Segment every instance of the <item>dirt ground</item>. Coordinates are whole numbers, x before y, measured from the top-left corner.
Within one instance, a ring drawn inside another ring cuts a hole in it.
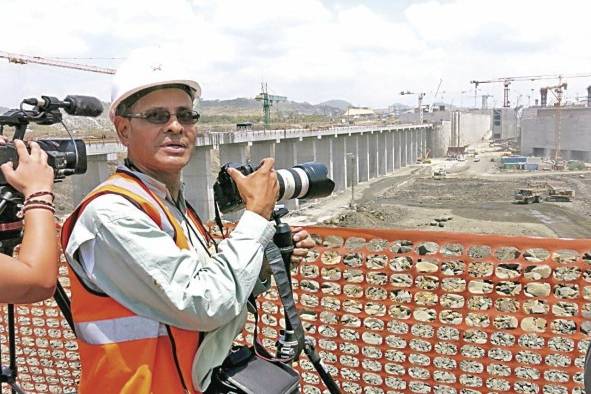
[[[356,187],[354,201],[351,206],[351,190],[346,191],[334,198],[318,201],[310,206],[292,214],[289,221],[294,224],[324,224],[351,227],[374,227],[435,230],[489,234],[574,238],[591,238],[591,172],[502,171],[498,169],[499,153],[480,146],[480,161],[475,163],[471,157],[462,162],[437,159],[431,164],[415,164],[400,170],[393,174]],[[575,190],[577,196],[573,202],[546,202],[531,204],[516,204],[512,196],[516,188],[524,187],[531,180],[548,182],[559,187],[567,187]],[[445,179],[435,181],[432,177],[433,169],[442,167],[449,173]]]

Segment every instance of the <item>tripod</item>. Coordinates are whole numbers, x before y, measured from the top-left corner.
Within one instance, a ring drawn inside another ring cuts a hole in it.
[[[300,334],[303,338],[303,349],[305,353],[331,394],[340,394],[340,390],[332,377],[327,371],[314,347],[313,341],[309,338],[303,337],[303,330],[298,334],[292,324],[288,316],[287,306],[284,304],[285,326],[285,330],[281,331],[281,336],[276,344],[277,352],[277,358],[281,357],[287,360],[286,363],[292,363],[299,355],[297,348],[301,345],[298,339]],[[293,292],[290,273],[291,267],[291,256],[294,249],[291,228],[287,223],[281,221],[281,217],[285,216],[289,211],[285,208],[275,209],[272,217],[275,222],[276,231],[273,241],[280,251],[287,275],[290,294]]]
[[[22,223],[16,219],[16,215],[14,215],[14,207],[10,206],[8,207],[6,203],[15,198],[10,191],[4,191],[0,197],[0,216],[8,209],[9,213],[8,218],[15,217],[15,221],[1,223],[7,230],[0,232],[0,252],[12,257],[15,247],[22,242]],[[9,358],[9,366],[5,367],[0,364],[0,391],[3,384],[8,384],[11,388],[12,394],[23,394],[25,393],[16,382],[18,372],[16,362],[16,345],[14,305],[8,304],[7,308],[8,312],[8,336]],[[70,309],[70,301],[64,289],[58,281],[54,295],[54,299],[66,320],[73,331],[74,329],[73,321]],[[1,359],[1,346],[0,348],[0,361]]]

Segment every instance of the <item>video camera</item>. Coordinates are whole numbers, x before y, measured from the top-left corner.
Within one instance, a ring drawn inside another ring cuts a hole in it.
[[[279,169],[276,171],[279,190],[277,201],[287,200],[295,198],[304,199],[309,199],[329,196],[333,192],[335,185],[333,181],[328,177],[328,170],[324,164],[312,162],[297,165],[289,169]],[[250,163],[245,164],[227,163],[222,166],[217,179],[213,187],[215,199],[222,213],[228,213],[243,208],[244,206],[236,185],[230,176],[227,171],[230,167],[239,171],[246,176],[257,170],[260,166],[254,166]]]
[[[18,164],[18,155],[13,141],[17,139],[23,140],[29,123],[36,123],[42,125],[63,124],[61,109],[72,116],[86,116],[95,117],[101,114],[103,110],[101,102],[95,97],[70,95],[63,100],[48,96],[24,99],[21,103],[19,109],[11,109],[0,116],[0,135],[4,135],[4,126],[15,128],[12,140],[0,146],[0,165],[11,160],[15,168]],[[83,140],[70,138],[71,139],[60,138],[62,139],[41,139],[36,141],[48,156],[48,163],[54,170],[54,180],[58,182],[71,175],[85,173],[87,165],[86,154],[86,147]],[[4,176],[0,172],[0,223],[17,222],[16,214],[18,204],[22,203],[23,197],[5,182]],[[25,105],[31,106],[31,109],[23,109]]]

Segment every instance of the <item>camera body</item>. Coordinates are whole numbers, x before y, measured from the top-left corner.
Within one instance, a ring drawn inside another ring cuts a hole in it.
[[[225,213],[240,209],[244,207],[242,199],[235,183],[226,170],[233,168],[239,171],[246,176],[254,172],[259,167],[254,167],[251,163],[241,164],[229,162],[223,165],[220,170],[216,181],[213,187],[215,199],[221,212]]]
[[[79,139],[43,139],[36,141],[39,145],[48,155],[47,164],[52,167],[54,171],[54,180],[57,182],[62,180],[67,176],[75,174],[82,174],[86,172],[87,165],[86,148],[84,141]],[[0,147],[0,165],[11,160],[15,169],[18,165],[18,154],[15,146],[13,142],[8,142]],[[6,185],[7,183],[2,172],[0,172],[0,185]]]
[[[330,195],[334,189],[335,185],[333,181],[328,177],[328,170],[324,164],[313,162],[309,162],[297,165],[289,169],[279,169],[276,171],[279,191],[277,201],[287,200],[295,198],[306,199],[325,197]],[[251,163],[241,164],[229,162],[223,165],[220,170],[217,180],[213,187],[215,199],[221,212],[226,213],[238,210],[245,207],[237,187],[227,171],[230,167],[240,171],[243,175],[247,176],[257,170],[260,166],[255,166]]]

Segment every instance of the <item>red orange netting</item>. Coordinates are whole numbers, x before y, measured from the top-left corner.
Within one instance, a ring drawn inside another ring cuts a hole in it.
[[[554,394],[583,393],[582,374],[584,355],[589,343],[587,323],[583,322],[581,311],[591,309],[591,242],[587,240],[566,240],[488,236],[454,233],[309,227],[318,245],[306,261],[293,275],[296,298],[308,336],[313,338],[327,368],[346,393],[435,393],[439,394],[532,393]],[[75,340],[52,300],[40,304],[18,307],[17,312],[19,383],[30,392],[72,392],[79,372]],[[273,349],[280,329],[281,310],[276,291],[272,290],[261,300],[260,331],[265,345]],[[321,393],[323,387],[311,364],[302,356],[299,365],[304,393]],[[2,364],[7,366],[5,316],[1,313]],[[69,291],[64,267],[61,271],[63,286]],[[252,319],[242,337],[252,335]]]

